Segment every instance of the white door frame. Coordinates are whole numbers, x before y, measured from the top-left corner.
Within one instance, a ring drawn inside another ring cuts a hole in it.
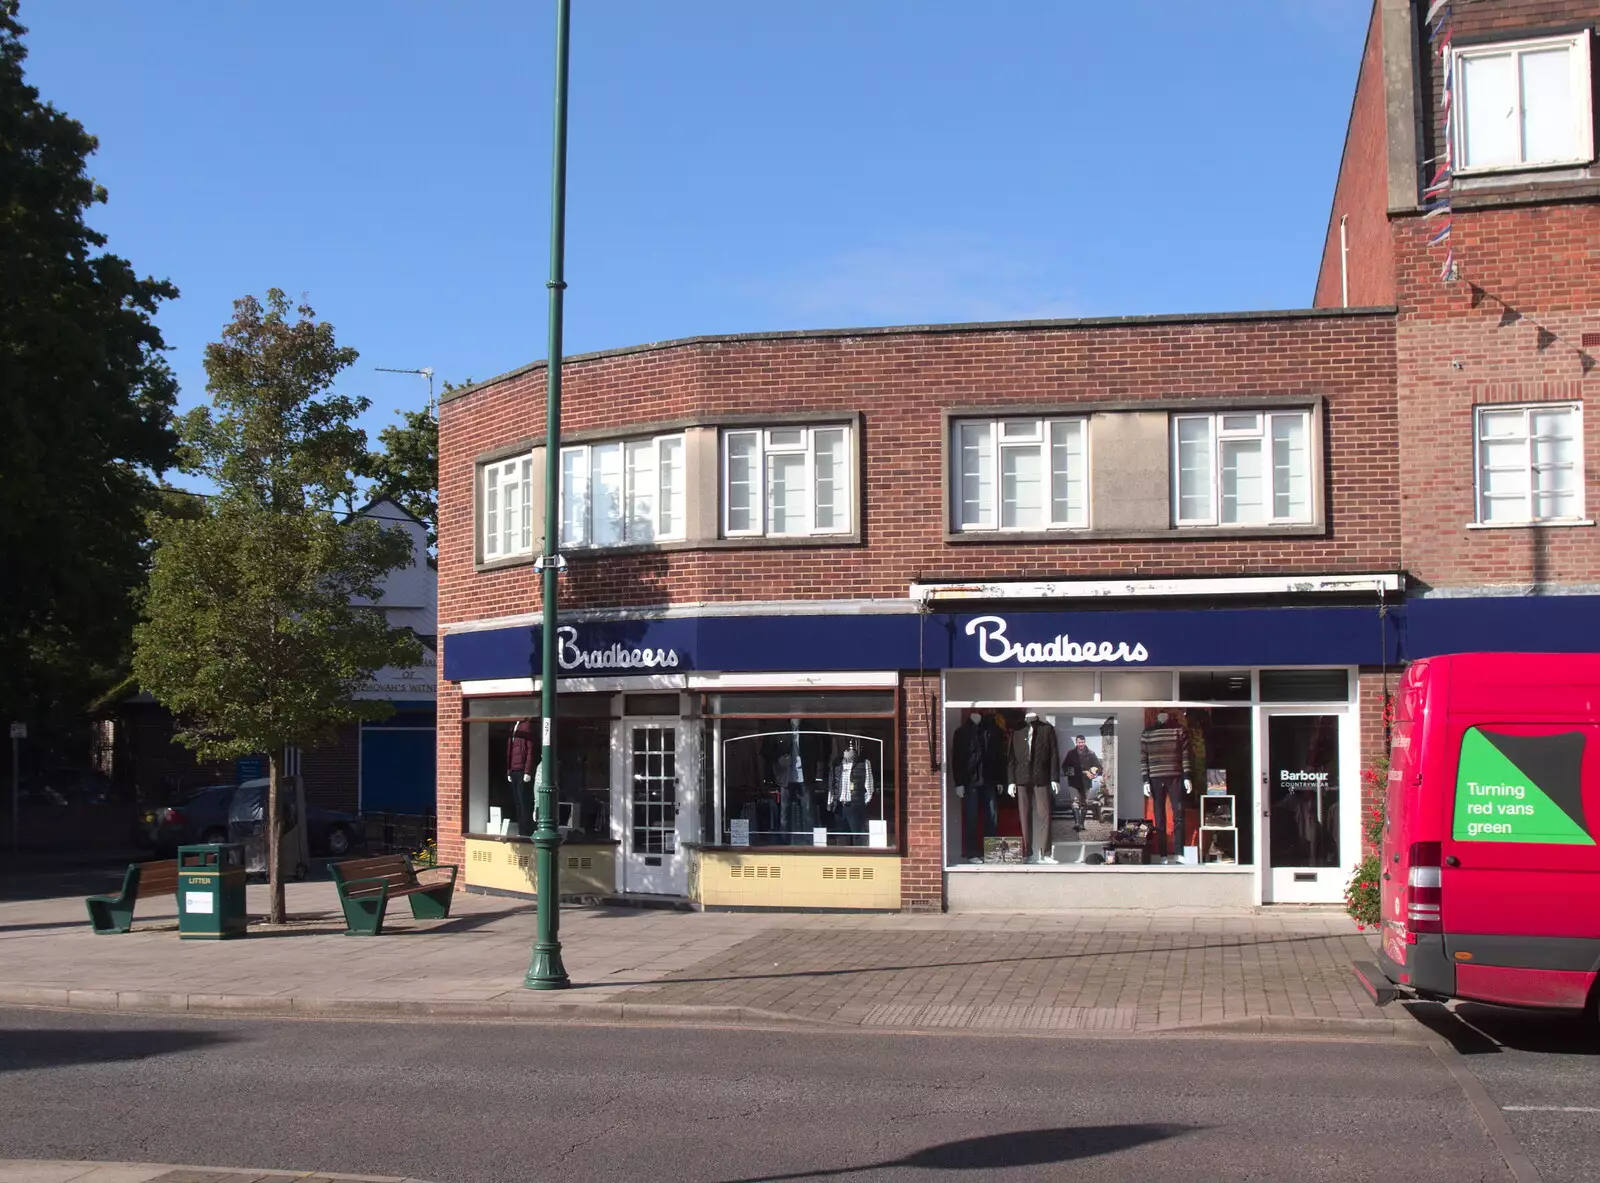
[[[688,760],[684,719],[672,716],[625,717],[617,721],[613,744],[613,784],[618,787],[613,815],[613,837],[619,842],[618,885],[622,891],[665,895],[685,895],[688,887],[688,862],[685,847],[687,824],[693,812],[694,798]],[[674,804],[676,825],[672,853],[635,852],[634,846],[634,779],[631,744],[635,727],[672,730],[675,780]]]
[[[1337,903],[1343,899],[1344,888],[1360,856],[1361,780],[1358,710],[1350,703],[1298,704],[1260,704],[1255,707],[1256,750],[1255,785],[1255,854],[1261,903]],[[1268,773],[1269,718],[1276,716],[1336,716],[1339,720],[1339,752],[1340,858],[1339,866],[1311,868],[1275,867],[1270,860],[1270,792],[1266,780]],[[1316,872],[1314,881],[1295,881],[1297,873]]]

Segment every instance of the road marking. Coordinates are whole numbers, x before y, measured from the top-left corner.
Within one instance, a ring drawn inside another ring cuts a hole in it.
[[[1509,1105],[1500,1107],[1506,1112],[1547,1112],[1570,1113],[1600,1114],[1600,1107],[1564,1106],[1518,1106]]]

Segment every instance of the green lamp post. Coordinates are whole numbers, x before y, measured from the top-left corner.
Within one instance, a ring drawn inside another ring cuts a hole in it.
[[[556,822],[557,716],[556,646],[554,640],[557,618],[557,580],[562,561],[559,551],[559,475],[563,313],[567,103],[570,0],[557,0],[556,52],[549,297],[546,409],[545,513],[543,551],[537,566],[542,578],[541,677],[541,758],[536,779],[534,844],[536,854],[537,930],[532,959],[523,984],[529,989],[548,990],[565,988],[571,984],[562,961],[559,937],[559,876],[557,855],[561,840]]]

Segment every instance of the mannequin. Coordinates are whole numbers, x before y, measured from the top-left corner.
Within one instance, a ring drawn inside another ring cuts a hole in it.
[[[1192,766],[1189,735],[1185,725],[1167,710],[1157,711],[1155,723],[1145,728],[1141,735],[1140,745],[1144,795],[1152,799],[1154,824],[1158,842],[1158,855],[1167,862],[1173,846],[1181,852],[1184,840],[1185,796],[1192,791]],[[1171,806],[1171,841],[1169,845],[1166,818],[1168,802]]]
[[[1060,756],[1055,728],[1032,710],[1025,712],[1025,722],[1011,736],[1007,795],[1018,799],[1025,858],[1026,862],[1055,864],[1057,860],[1044,849],[1050,845],[1050,820],[1053,796],[1059,792]]]
[[[984,842],[987,837],[998,835],[998,786],[1007,779],[1004,738],[998,727],[976,711],[972,711],[954,733],[949,767],[956,794],[963,801],[962,854],[966,862],[977,865],[983,862]]]
[[[867,807],[872,801],[876,787],[871,763],[862,756],[854,739],[848,739],[841,755],[833,761],[828,777],[827,805],[835,814],[836,823],[847,836],[846,845],[865,845],[867,841]]]
[[[520,835],[531,836],[534,831],[534,776],[542,757],[540,745],[535,742],[531,719],[521,719],[515,725],[507,743],[506,768]]]
[[[780,810],[780,827],[787,835],[787,845],[811,845],[814,822],[810,794],[805,785],[800,736],[800,720],[792,717],[789,735],[781,738],[775,763],[774,778],[779,788]]]

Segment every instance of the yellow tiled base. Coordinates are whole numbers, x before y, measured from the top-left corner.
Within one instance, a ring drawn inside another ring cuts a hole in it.
[[[466,838],[463,876],[467,885],[532,895],[537,895],[535,850],[531,842],[509,842]],[[616,848],[611,845],[565,844],[557,852],[560,894],[610,894],[616,891]]]
[[[868,857],[845,855],[787,855],[779,852],[738,854],[723,851],[695,851],[690,855],[697,863],[691,866],[691,892],[703,907],[829,908],[899,910],[900,906],[901,859],[897,857]]]

